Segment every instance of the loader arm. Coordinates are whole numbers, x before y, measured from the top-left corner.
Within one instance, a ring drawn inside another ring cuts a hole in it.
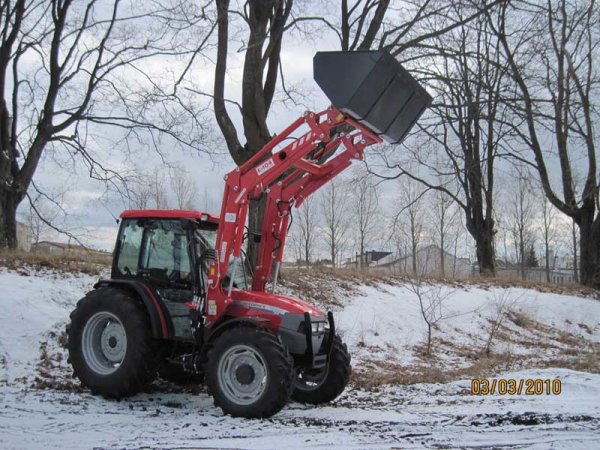
[[[273,285],[275,286],[283,255],[292,207],[299,207],[307,198],[350,166],[352,159],[361,160],[367,147],[385,140],[396,144],[404,138],[431,102],[431,98],[413,77],[390,55],[383,51],[358,51],[354,52],[318,52],[314,59],[314,78],[334,106],[319,113],[307,112],[269,142],[249,160],[226,175],[214,259],[209,262],[208,287],[204,307],[205,325],[210,328],[224,313],[232,301],[233,281],[223,285],[231,263],[234,271],[239,264],[249,203],[266,194],[266,204],[260,232],[257,263],[252,278],[252,292],[263,292],[274,271]]]
[[[252,279],[252,291],[263,291],[270,278],[274,260],[277,268],[281,264],[292,207],[299,207],[303,201],[349,166],[353,159],[362,159],[365,149],[370,145],[382,142],[381,138],[367,128],[333,107],[319,113],[307,112],[274,138],[246,163],[225,175],[225,185],[216,244],[216,258],[209,263],[208,285],[206,308],[207,326],[217,321],[231,301],[231,289],[223,283],[230,264],[239,265],[250,199],[258,199],[264,193],[267,197],[258,252],[258,259]],[[304,133],[295,139],[291,137],[306,129]],[[286,145],[280,145],[289,139],[293,139]]]

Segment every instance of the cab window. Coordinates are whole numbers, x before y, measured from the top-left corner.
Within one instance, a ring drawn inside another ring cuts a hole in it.
[[[188,240],[187,233],[182,229],[180,221],[174,220],[157,220],[148,222],[145,227],[141,267],[141,274],[150,278],[154,281],[172,284],[191,284],[191,267],[188,249]]]
[[[117,268],[120,275],[137,275],[138,269],[138,264],[144,228],[138,224],[137,220],[124,220],[121,228],[120,237],[118,241],[119,248],[118,251],[118,259]]]

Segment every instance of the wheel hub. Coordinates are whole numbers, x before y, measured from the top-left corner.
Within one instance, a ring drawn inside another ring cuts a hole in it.
[[[104,355],[110,362],[119,362],[123,359],[125,351],[125,344],[126,342],[125,331],[120,322],[111,322],[107,324],[102,333],[101,340],[101,348]]]
[[[85,360],[89,368],[100,375],[108,375],[114,372],[118,369],[125,358],[127,350],[127,337],[124,326],[118,318],[113,314],[107,311],[103,311],[95,314],[89,318],[85,325],[82,333],[81,344],[82,352]]]
[[[220,385],[224,395],[232,402],[239,405],[248,405],[253,403],[259,399],[266,389],[268,373],[266,364],[262,356],[255,348],[245,345],[235,345],[225,351],[219,360],[217,372],[219,385]]]
[[[255,373],[253,369],[250,365],[242,365],[236,369],[235,375],[237,380],[242,384],[247,385],[251,383],[255,378]]]

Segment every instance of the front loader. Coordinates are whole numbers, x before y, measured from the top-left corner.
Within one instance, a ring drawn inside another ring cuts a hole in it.
[[[334,105],[319,113],[307,112],[279,134],[247,162],[227,173],[221,210],[219,216],[197,211],[169,210],[130,210],[122,213],[110,279],[101,279],[77,305],[68,328],[68,352],[75,376],[95,393],[111,398],[120,398],[137,393],[156,376],[180,382],[204,382],[215,402],[228,415],[247,417],[268,417],[278,412],[291,399],[312,404],[328,403],[342,393],[351,376],[350,355],[336,331],[333,315],[292,297],[277,294],[277,280],[293,209],[352,164],[352,160],[361,160],[366,148],[379,142],[401,142],[432,99],[392,56],[384,52],[318,52],[314,59],[314,78]],[[249,201],[265,196],[266,204],[261,230],[246,230]],[[244,259],[244,240],[253,238],[258,245],[258,260],[253,271]]]

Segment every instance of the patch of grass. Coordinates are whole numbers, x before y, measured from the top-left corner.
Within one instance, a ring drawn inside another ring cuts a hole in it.
[[[285,268],[281,274],[281,284],[292,289],[307,300],[314,301],[327,305],[339,306],[340,302],[332,291],[332,285],[346,294],[352,294],[361,285],[385,289],[384,285],[391,285],[395,286],[405,284],[410,279],[410,275],[404,274],[393,274],[384,269],[373,267],[366,271],[358,271],[354,269],[336,269],[321,266],[309,268]],[[487,278],[475,276],[469,279],[454,279],[436,276],[427,276],[421,278],[425,283],[444,284],[452,288],[461,289],[477,288],[487,290],[494,288],[517,288],[530,289],[539,292],[578,296],[600,300],[600,291],[574,283],[561,285],[543,282],[524,281],[520,279]]]
[[[4,251],[0,253],[0,267],[4,267],[8,269],[16,271],[23,276],[29,276],[30,269],[39,270],[50,270],[62,273],[82,273],[95,276],[99,275],[109,269],[111,264],[111,256],[92,252],[88,254],[64,255],[52,255],[14,251]]]
[[[65,392],[83,392],[82,386],[73,379],[73,377],[68,375],[67,372],[62,364],[65,358],[63,352],[59,351],[52,351],[48,341],[40,343],[40,358],[37,365],[37,373],[30,387],[37,389],[50,389]],[[63,334],[52,331],[49,334],[49,340],[53,340],[59,343]]]

